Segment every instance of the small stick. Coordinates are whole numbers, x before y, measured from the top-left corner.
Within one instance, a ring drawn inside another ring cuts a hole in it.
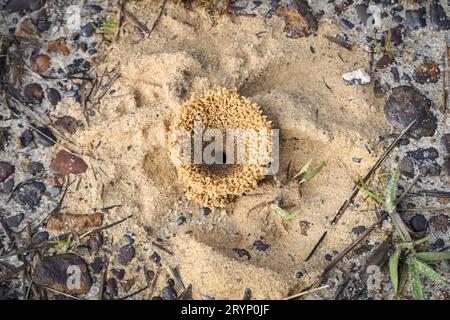
[[[162,16],[165,6],[167,2],[167,0],[163,0],[163,2],[161,6],[160,12],[159,13],[150,30],[149,31],[148,35],[150,35],[152,33],[159,21]]]
[[[48,291],[58,294],[63,295],[72,299],[77,300],[83,300],[79,298],[74,296],[61,291],[44,286],[39,285],[39,287],[40,287]]]
[[[318,247],[322,242],[327,234],[328,231],[325,231],[321,236],[318,241],[310,252],[305,260],[305,262],[309,260],[313,255],[316,251]]]
[[[0,283],[4,282],[4,281],[8,280],[14,276],[18,273],[25,269],[25,264],[22,265],[8,272],[0,278]]]
[[[171,251],[167,249],[163,246],[159,244],[154,241],[150,242],[155,246],[162,250],[171,255],[173,255],[173,251],[172,253]]]
[[[132,215],[130,215],[118,221],[112,223],[108,225],[97,228],[87,232],[83,234],[79,237],[80,239],[84,238],[89,235],[93,233],[107,229],[117,225],[134,216]]]
[[[383,222],[386,218],[387,217],[387,213],[383,213],[381,217],[374,223],[370,226],[351,244],[345,249],[332,261],[325,267],[322,276],[329,272],[332,268],[348,254],[357,245],[372,232],[375,228],[377,226]]]
[[[124,7],[124,12],[127,17],[139,28],[147,34],[147,35],[150,34],[150,31],[147,26],[138,20],[136,16],[125,8]]]
[[[417,174],[414,178],[411,184],[409,185],[407,189],[405,189],[403,193],[397,198],[395,205],[397,206],[404,198],[417,182],[419,180],[420,176],[420,174]]]
[[[329,288],[329,285],[324,285],[324,286],[316,288],[306,291],[301,292],[297,294],[290,296],[282,300],[290,300],[301,297],[302,296],[309,294],[325,289]]]

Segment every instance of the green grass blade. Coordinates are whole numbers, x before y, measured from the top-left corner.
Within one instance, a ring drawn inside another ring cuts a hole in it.
[[[399,169],[399,165],[397,165],[395,172],[392,174],[389,180],[386,190],[386,197],[385,195],[386,202],[386,206],[387,212],[391,214],[395,211],[396,207],[396,198],[398,183],[399,176],[400,172]]]
[[[401,265],[401,267],[399,283],[398,288],[398,294],[401,294],[405,286],[408,279],[409,271],[409,264],[405,263]]]
[[[298,174],[299,175],[306,173],[309,169],[309,168],[312,163],[312,159],[311,159],[303,166]]]
[[[374,201],[377,205],[381,205],[383,201],[383,199],[371,191],[363,187],[360,187],[360,189],[366,197],[367,197]]]
[[[300,183],[304,183],[309,181],[314,178],[317,174],[319,174],[322,169],[326,166],[326,163],[324,161],[320,166],[314,169],[310,172],[304,175],[305,176],[301,179]]]
[[[415,254],[420,260],[431,262],[436,261],[449,260],[450,258],[450,252],[419,252]]]
[[[295,211],[291,213],[289,213],[286,215],[284,217],[285,220],[290,220],[295,218],[299,216],[300,215],[300,211],[298,210],[296,211]]]
[[[409,277],[411,281],[412,291],[414,296],[416,300],[424,300],[424,297],[422,285],[420,277],[420,273],[419,273],[417,264],[415,258],[412,258],[410,263],[409,272]]]
[[[284,216],[288,215],[288,212],[287,212],[283,209],[277,205],[275,204],[273,204],[272,206],[272,210],[273,209],[278,213]]]
[[[426,264],[416,259],[415,261],[418,271],[422,274],[430,279],[437,284],[443,284],[445,283],[445,279],[437,272],[432,268]]]
[[[295,211],[290,213],[278,206],[279,205],[273,204],[272,207],[276,212],[282,215],[285,220],[289,220],[293,219],[298,216],[300,215],[300,211],[298,210]]]
[[[119,26],[119,22],[114,20],[108,20],[100,24],[100,26],[95,28],[96,32],[101,33],[107,33],[112,32]]]
[[[398,273],[398,265],[401,251],[398,247],[390,257],[389,262],[389,269],[392,286],[395,294],[397,295],[398,291],[399,280]]]

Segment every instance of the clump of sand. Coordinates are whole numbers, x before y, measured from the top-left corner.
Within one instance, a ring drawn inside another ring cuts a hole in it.
[[[255,298],[280,298],[317,280],[325,263],[324,254],[344,248],[356,236],[349,232],[355,225],[367,225],[376,218],[364,212],[349,210],[332,230],[314,257],[305,264],[305,259],[322,233],[330,228],[329,221],[352,189],[355,180],[366,173],[376,157],[375,141],[386,128],[380,104],[374,97],[370,86],[349,86],[342,81],[343,73],[368,66],[369,55],[356,49],[349,51],[327,41],[324,35],[334,35],[336,29],[325,21],[320,24],[317,34],[306,38],[289,39],[283,31],[284,25],[282,19],[246,16],[217,18],[213,23],[208,15],[197,9],[190,11],[169,2],[159,23],[149,38],[135,44],[132,38],[133,25],[126,23],[125,31],[99,69],[121,63],[122,76],[114,86],[114,92],[106,96],[91,123],[73,137],[79,145],[93,153],[98,160],[87,159],[90,169],[83,177],[76,192],[73,188],[66,197],[66,207],[74,212],[85,213],[92,209],[115,204],[123,205],[106,216],[106,221],[115,221],[132,213],[133,218],[107,231],[109,242],[116,246],[121,245],[124,232],[135,234],[137,258],[127,267],[132,275],[137,265],[155,269],[146,252],[159,251],[164,266],[178,266],[185,281],[193,285],[194,299],[209,293],[219,298],[240,298],[245,288],[251,288]],[[205,216],[200,205],[187,199],[169,156],[167,139],[169,130],[182,105],[193,94],[222,87],[237,89],[239,94],[258,104],[275,126],[281,130],[280,170],[276,179],[266,179],[252,192],[235,200],[231,205]],[[315,163],[326,162],[328,166],[310,182],[300,187],[294,183],[283,185],[288,167],[298,169],[310,159]],[[158,13],[154,3],[129,1],[126,7],[142,21],[153,21]],[[285,208],[300,209],[300,217],[287,222],[266,204],[276,202]],[[158,238],[174,253],[170,255],[153,246],[150,240]],[[271,246],[265,251],[256,250],[254,243],[258,240]],[[252,258],[238,256],[234,248],[246,249]],[[183,214],[188,220],[179,227],[175,220]],[[72,106],[73,114],[80,113],[81,107]],[[294,276],[300,269],[304,275],[300,280]],[[164,284],[164,277],[157,284],[156,291]],[[301,229],[301,223],[310,227],[304,233]],[[144,226],[150,226],[153,233],[144,232]],[[361,159],[360,163],[352,161],[353,157]],[[146,297],[144,293],[135,297]]]
[[[195,95],[183,105],[171,130],[169,145],[172,161],[176,165],[179,179],[183,182],[188,198],[208,207],[224,207],[237,197],[255,188],[258,181],[264,177],[264,168],[270,166],[271,132],[272,128],[270,123],[257,105],[249,100],[239,95],[233,90],[221,89],[223,90],[211,91],[201,95]],[[214,136],[206,136],[202,152],[195,152],[195,144],[199,136],[214,134]],[[194,163],[204,154],[211,159],[202,159],[201,163]],[[241,134],[237,131],[230,135],[231,130],[239,130]],[[261,155],[268,161],[262,162]],[[252,154],[256,156],[251,160]],[[207,165],[213,159],[213,163]]]

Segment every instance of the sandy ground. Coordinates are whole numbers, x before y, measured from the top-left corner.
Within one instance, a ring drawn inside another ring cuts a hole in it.
[[[206,294],[219,299],[240,299],[245,288],[251,288],[253,298],[282,298],[316,282],[326,262],[324,255],[335,250],[341,250],[357,236],[350,232],[355,225],[369,225],[377,217],[366,212],[348,210],[338,225],[334,227],[315,256],[305,264],[305,259],[354,185],[354,181],[365,174],[374,162],[381,149],[377,144],[378,136],[385,133],[388,127],[383,117],[382,102],[374,97],[371,87],[348,85],[342,80],[342,74],[360,68],[368,69],[369,54],[355,48],[351,52],[329,42],[324,35],[334,35],[338,28],[322,21],[317,34],[306,38],[289,39],[283,31],[284,23],[281,19],[248,16],[211,18],[205,12],[189,11],[168,3],[160,22],[149,38],[137,43],[132,40],[132,25],[125,26],[125,30],[100,68],[111,67],[120,62],[122,76],[102,103],[90,125],[72,137],[85,153],[91,152],[97,160],[88,157],[89,169],[77,186],[72,187],[65,199],[65,211],[75,213],[85,213],[97,208],[118,204],[123,206],[110,211],[106,218],[106,224],[132,214],[132,218],[118,226],[107,230],[107,241],[116,249],[124,244],[123,233],[133,234],[138,256],[128,266],[127,277],[144,278],[138,266],[155,267],[149,257],[156,248],[150,242],[157,239],[174,255],[158,250],[162,258],[156,292],[165,284],[168,268],[178,266],[184,282],[193,284],[193,298]],[[280,170],[276,179],[270,178],[260,183],[257,189],[224,208],[205,216],[200,205],[186,199],[168,155],[167,140],[168,129],[174,117],[191,94],[223,87],[237,89],[239,93],[257,103],[281,131]],[[297,170],[310,159],[317,165],[324,161],[328,164],[317,177],[300,188],[296,183],[284,184],[288,165]],[[158,7],[149,2],[130,2],[126,6],[142,21],[154,21]],[[262,204],[279,200],[281,207],[301,210],[301,216],[288,222],[268,206]],[[81,105],[60,103],[57,112],[82,119]],[[266,251],[257,251],[253,245],[256,239],[271,245]],[[251,255],[251,260],[236,254],[234,248],[246,249]],[[180,226],[175,223],[179,215],[184,215],[188,221]],[[310,223],[310,229],[302,234],[300,224]],[[300,279],[294,276],[300,269],[306,275]],[[362,158],[360,163],[353,162],[351,157]],[[114,261],[110,261],[109,268],[114,267]],[[144,293],[135,298],[146,298]]]

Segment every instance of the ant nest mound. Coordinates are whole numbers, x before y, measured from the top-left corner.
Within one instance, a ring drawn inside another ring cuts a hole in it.
[[[236,197],[255,188],[271,164],[272,140],[272,124],[262,112],[259,106],[248,99],[239,95],[235,90],[222,89],[215,91],[210,91],[200,95],[194,95],[182,107],[171,129],[170,142],[171,157],[177,169],[179,179],[183,182],[187,197],[207,207],[224,207]]]

